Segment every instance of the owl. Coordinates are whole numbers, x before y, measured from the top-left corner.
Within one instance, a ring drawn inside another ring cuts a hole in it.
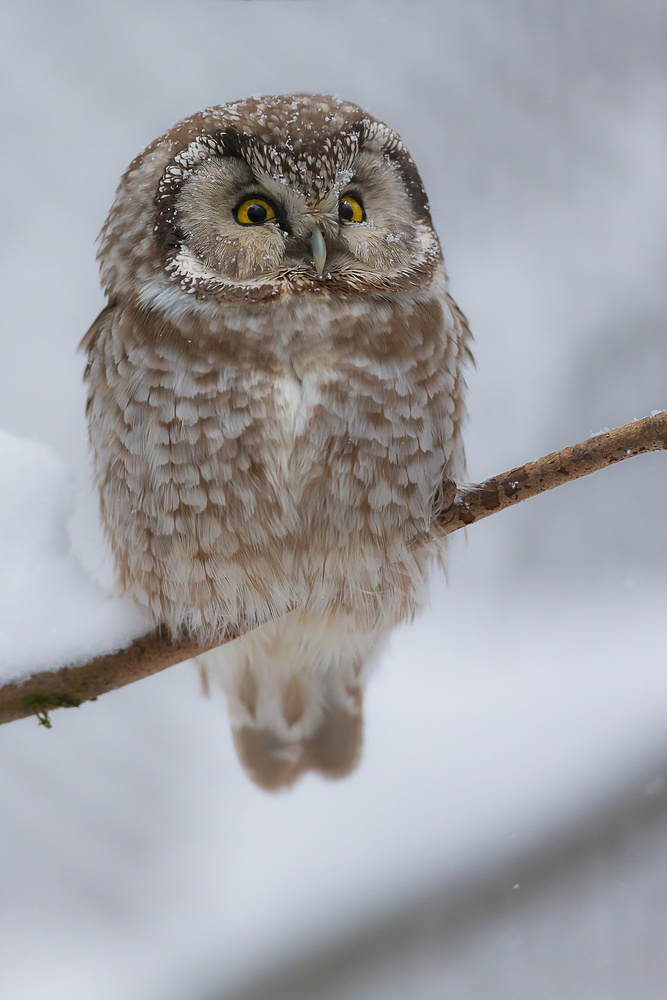
[[[307,769],[335,778],[351,772],[361,754],[363,685],[392,628],[412,618],[424,603],[430,563],[443,552],[431,529],[440,483],[463,473],[464,365],[470,357],[468,323],[450,296],[443,258],[419,172],[397,133],[352,103],[321,94],[257,97],[207,109],[180,122],[149,145],[125,172],[100,236],[99,265],[108,303],[86,335],[89,434],[103,526],[114,558],[119,588],[172,633],[210,642],[242,627],[247,633],[199,658],[208,685],[225,691],[237,754],[253,781],[267,790],[288,786]]]

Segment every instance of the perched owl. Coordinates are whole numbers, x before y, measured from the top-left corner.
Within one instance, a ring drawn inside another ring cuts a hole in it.
[[[393,627],[413,616],[425,599],[429,558],[440,553],[430,529],[440,482],[463,472],[464,365],[469,356],[467,321],[448,294],[445,267],[420,176],[399,135],[355,105],[329,96],[301,94],[247,99],[193,114],[150,144],[127,168],[102,231],[99,256],[108,304],[86,334],[89,431],[104,528],[113,553],[120,586],[154,619],[176,632],[210,640],[248,622],[259,627],[200,658],[203,673],[226,692],[236,747],[246,771],[264,789],[289,785],[307,768],[334,778],[348,773],[358,761],[362,736],[362,687],[370,665]]]

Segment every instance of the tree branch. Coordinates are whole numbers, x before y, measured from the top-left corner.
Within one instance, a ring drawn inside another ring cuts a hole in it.
[[[133,641],[128,647],[96,657],[80,665],[68,665],[53,671],[40,672],[23,681],[12,682],[0,687],[0,724],[35,714],[42,725],[50,728],[48,712],[60,707],[77,707],[84,702],[158,672],[222,644],[219,639],[206,645],[196,644],[190,641],[172,639],[166,628],[161,627]],[[239,633],[229,635],[223,642],[237,638]]]
[[[667,450],[667,411],[663,411],[556,452],[475,485],[459,485],[447,480],[442,487],[442,502],[434,526],[437,533],[448,534],[526,499],[634,456],[657,450]],[[220,639],[205,645],[172,639],[165,628],[160,627],[120,650],[99,656],[84,664],[65,666],[57,670],[38,673],[25,680],[0,686],[0,724],[34,714],[42,724],[50,726],[48,712],[59,707],[73,707],[221,645]],[[229,634],[223,641],[230,641],[243,633]]]
[[[517,503],[632,457],[654,451],[667,450],[667,411],[661,411],[613,430],[600,433],[580,443],[563,449],[478,484],[454,486],[451,481],[443,486],[445,502],[434,524],[440,533],[448,534]]]

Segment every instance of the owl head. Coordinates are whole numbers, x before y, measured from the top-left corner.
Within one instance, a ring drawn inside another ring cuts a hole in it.
[[[418,288],[429,284],[442,255],[431,220],[426,194],[414,163],[397,134],[357,106],[329,96],[300,94],[253,98],[205,110],[182,121],[152,143],[126,170],[101,235],[100,256],[103,285],[112,300],[138,299],[140,305],[175,309],[227,302],[267,302],[283,296],[308,293],[344,295]]]

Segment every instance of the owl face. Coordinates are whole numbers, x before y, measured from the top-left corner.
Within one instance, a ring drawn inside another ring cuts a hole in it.
[[[442,256],[422,183],[412,160],[397,134],[355,105],[324,95],[255,98],[205,111],[175,126],[135,160],[122,180],[114,207],[101,236],[102,277],[110,295],[138,294],[143,305],[174,295],[176,289],[200,302],[261,301],[310,292],[340,295],[421,287],[429,283]]]

